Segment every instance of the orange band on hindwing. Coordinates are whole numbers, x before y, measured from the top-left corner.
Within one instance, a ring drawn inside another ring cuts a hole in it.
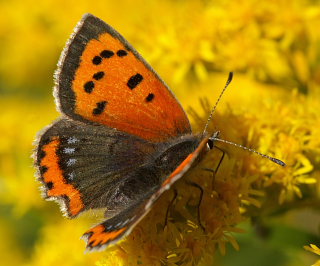
[[[106,232],[105,230],[105,226],[101,224],[87,231],[84,235],[88,235],[88,247],[94,248],[92,247],[94,247],[103,245],[118,238],[127,228],[127,227],[120,228],[115,231]]]
[[[68,211],[71,216],[76,216],[84,207],[80,192],[72,185],[67,183],[63,175],[63,172],[59,164],[59,157],[57,156],[57,152],[60,142],[59,138],[55,137],[49,142],[42,147],[42,150],[45,154],[40,163],[41,169],[42,178],[46,185],[47,189],[46,193],[48,197],[67,197],[69,202]]]

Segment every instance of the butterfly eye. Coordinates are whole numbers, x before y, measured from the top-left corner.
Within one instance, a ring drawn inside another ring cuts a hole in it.
[[[209,139],[207,143],[211,151],[212,148],[213,150],[214,144],[212,139]]]

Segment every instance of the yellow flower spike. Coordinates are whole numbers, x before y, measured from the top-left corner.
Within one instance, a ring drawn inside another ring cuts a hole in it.
[[[176,68],[173,74],[173,82],[176,83],[180,83],[186,75],[189,70],[190,70],[191,66],[189,63],[183,63],[185,64],[181,64],[177,69]]]
[[[198,228],[198,225],[197,225],[193,222],[189,220],[187,220],[187,225],[194,229]]]
[[[207,71],[203,63],[199,61],[195,63],[195,72],[197,76],[199,79],[199,80],[203,81],[207,79],[208,75]]]
[[[216,56],[212,49],[212,45],[210,41],[208,40],[201,40],[199,49],[200,57],[201,58],[206,61],[210,62],[214,62],[214,60]]]
[[[174,253],[169,255],[168,254],[167,259],[176,258],[177,256],[178,255]]]
[[[304,247],[305,250],[313,252],[313,253],[319,255],[320,257],[320,248],[319,248],[315,245],[314,244],[310,244],[308,247],[307,245],[305,246]]]
[[[241,202],[247,205],[252,205],[258,208],[262,207],[261,206],[261,202],[260,202],[257,200],[253,198],[248,196],[245,196],[241,198]]]
[[[181,243],[177,237],[176,240],[176,246],[179,247]]]
[[[301,184],[315,184],[317,181],[317,179],[310,177],[307,175],[304,175],[296,177],[296,181]]]
[[[247,209],[246,208],[242,206],[243,207],[239,207],[239,212],[242,216],[243,215],[247,212]]]
[[[315,245],[313,244],[308,245],[310,246],[305,245],[304,248],[304,249],[313,253],[320,256],[320,248],[319,248]],[[310,266],[320,266],[320,260],[317,261],[313,264]]]
[[[294,176],[298,176],[301,175],[306,174],[312,171],[314,167],[313,166],[310,162],[305,156],[301,154],[297,154],[296,157],[299,162],[302,166],[296,170],[293,174]]]
[[[302,193],[299,187],[295,186],[293,186],[293,190],[298,197],[301,198],[302,198]]]
[[[225,241],[218,241],[218,245],[219,249],[221,255],[224,256],[226,255],[226,252]]]
[[[225,235],[225,236],[231,244],[235,250],[239,251],[240,249],[239,245],[235,238],[231,235]]]
[[[265,192],[264,191],[260,191],[255,189],[248,189],[248,193],[255,196],[260,196],[261,197],[265,196]]]

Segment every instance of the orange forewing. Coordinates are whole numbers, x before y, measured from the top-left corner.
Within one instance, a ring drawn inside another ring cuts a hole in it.
[[[191,132],[189,121],[184,111],[173,95],[162,81],[130,50],[119,39],[114,37],[109,33],[104,33],[99,36],[99,39],[93,39],[89,41],[81,57],[79,68],[76,71],[72,87],[75,94],[75,113],[80,115],[88,120],[104,124],[122,131],[153,141],[161,141],[174,136]],[[127,84],[130,78],[139,73],[144,78],[135,88],[130,89]],[[100,102],[106,102],[101,114],[95,115],[94,110]],[[108,58],[103,58],[99,55],[105,50],[110,51],[114,54]],[[87,82],[91,82],[92,91],[89,94],[85,89]],[[92,63],[95,57],[102,58],[101,63],[97,64]],[[98,80],[94,79],[94,75],[103,72],[103,77]],[[127,54],[120,56],[116,53],[119,51]]]
[[[59,165],[59,159],[56,153],[60,142],[58,138],[54,138],[49,144],[44,145],[42,149],[45,153],[44,157],[41,161],[40,166],[47,169],[42,175],[43,180],[47,185],[52,184],[46,193],[48,197],[61,197],[65,196],[68,197],[69,204],[68,209],[70,216],[75,216],[85,207],[81,199],[81,195],[79,191],[75,187],[70,184],[67,184],[65,180],[61,169]]]

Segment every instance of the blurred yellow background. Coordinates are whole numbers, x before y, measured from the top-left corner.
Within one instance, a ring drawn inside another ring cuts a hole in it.
[[[224,137],[241,144],[249,144],[263,152],[272,154],[288,162],[290,170],[267,177],[251,186],[263,190],[277,186],[276,199],[261,211],[267,218],[267,228],[274,233],[265,239],[258,236],[248,222],[242,225],[248,232],[235,237],[239,243],[240,249],[237,253],[229,246],[224,257],[217,252],[200,265],[290,265],[310,265],[317,260],[316,256],[303,249],[303,245],[319,244],[320,122],[320,2],[309,0],[280,0],[274,1],[240,0],[236,1],[186,0],[173,1],[137,0],[54,1],[10,0],[0,2],[0,103],[3,109],[0,113],[0,236],[0,265],[108,265],[108,252],[83,254],[85,243],[78,238],[93,224],[88,216],[69,221],[62,217],[56,204],[41,199],[31,156],[36,133],[58,117],[52,94],[53,76],[59,56],[76,23],[88,12],[98,16],[119,31],[143,56],[169,85],[185,108],[191,107],[206,119],[198,99],[205,96],[213,103],[223,86],[229,71],[235,71],[234,80],[217,109],[222,115],[214,122]],[[257,203],[248,216],[258,220],[261,204]],[[271,167],[269,163],[262,163],[262,168]],[[248,156],[242,150],[239,156]],[[265,159],[253,157],[258,161]],[[255,201],[246,200],[253,205]]]

